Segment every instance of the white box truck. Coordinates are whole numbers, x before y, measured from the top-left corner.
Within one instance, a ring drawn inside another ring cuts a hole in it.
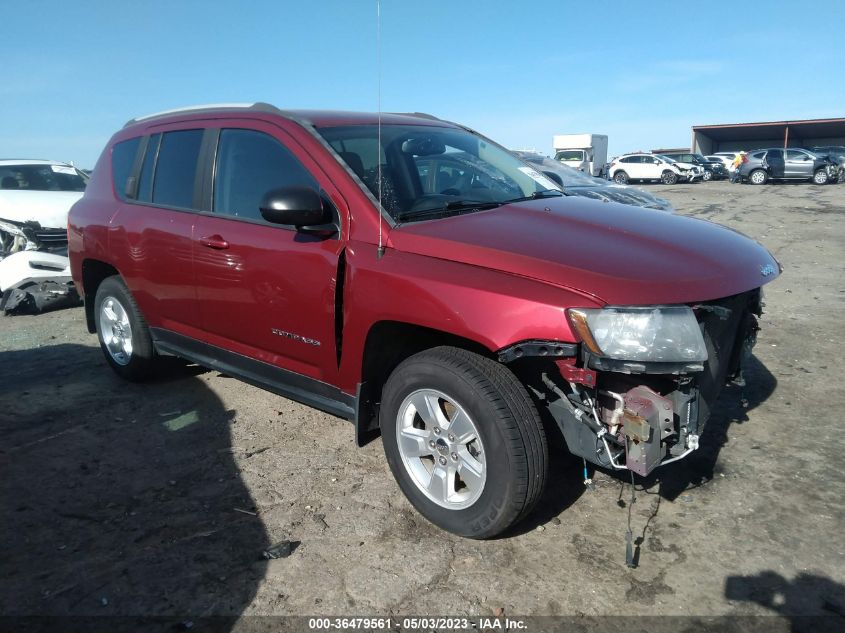
[[[553,145],[555,152],[555,159],[567,165],[596,177],[603,176],[607,159],[608,135],[592,134],[569,134],[567,135],[553,135]]]

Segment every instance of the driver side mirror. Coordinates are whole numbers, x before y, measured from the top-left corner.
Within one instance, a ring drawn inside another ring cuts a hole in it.
[[[300,232],[326,236],[332,235],[338,232],[338,228],[318,191],[309,187],[301,186],[290,186],[271,190],[265,194],[261,201],[259,209],[262,216],[266,221],[275,224],[292,225]]]

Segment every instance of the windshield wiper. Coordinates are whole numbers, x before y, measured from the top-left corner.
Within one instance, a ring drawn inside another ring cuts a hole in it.
[[[505,201],[505,203],[509,203],[554,197],[560,197],[564,195],[564,193],[557,189],[544,189],[546,190],[537,191],[528,196],[516,198]]]
[[[399,222],[422,218],[429,219],[439,218],[464,213],[495,208],[501,206],[503,202],[487,201],[459,200],[451,200],[442,205],[436,207],[403,213],[397,217]]]

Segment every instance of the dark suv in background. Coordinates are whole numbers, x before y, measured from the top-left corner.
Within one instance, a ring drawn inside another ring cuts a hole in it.
[[[746,161],[740,168],[740,179],[758,185],[764,184],[770,180],[809,180],[818,185],[827,184],[836,173],[836,165],[829,159],[806,150],[794,148],[772,148],[748,152]]]
[[[697,153],[669,153],[664,155],[678,162],[688,163],[701,166],[704,170],[703,180],[706,181],[723,179],[728,177],[728,172],[721,162],[709,160],[702,155]]]

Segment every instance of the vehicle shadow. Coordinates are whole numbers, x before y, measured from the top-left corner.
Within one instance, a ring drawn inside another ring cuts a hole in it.
[[[0,561],[0,614],[7,616],[111,616],[156,617],[171,630],[202,614],[236,618],[249,605],[265,572],[264,550],[269,546],[267,534],[234,459],[229,429],[235,417],[197,375],[204,371],[178,362],[169,363],[158,380],[140,386],[122,381],[109,370],[98,348],[69,344],[0,353],[0,432],[3,438],[0,450]]]
[[[806,573],[798,574],[792,582],[774,571],[765,571],[753,576],[730,576],[726,578],[724,594],[728,600],[750,602],[760,605],[789,620],[792,633],[839,633],[845,629],[845,585],[824,576]]]

